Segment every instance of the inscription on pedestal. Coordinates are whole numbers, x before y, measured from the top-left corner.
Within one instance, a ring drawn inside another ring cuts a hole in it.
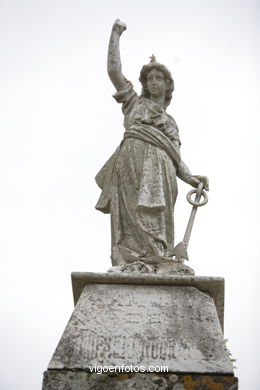
[[[74,369],[78,368],[86,370],[95,365],[136,365],[143,366],[148,370],[150,365],[168,366],[169,371],[180,372],[204,372],[233,373],[232,369],[225,347],[222,333],[214,303],[212,298],[193,287],[181,286],[156,286],[136,285],[90,284],[85,287],[67,327],[49,365],[49,369]]]

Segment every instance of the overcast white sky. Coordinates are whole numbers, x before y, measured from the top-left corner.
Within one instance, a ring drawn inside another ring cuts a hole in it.
[[[71,271],[105,272],[110,267],[110,237],[109,218],[94,209],[100,191],[93,180],[95,175],[120,142],[123,133],[121,109],[111,96],[115,91],[106,74],[107,45],[112,24],[117,17],[126,22],[128,27],[121,40],[123,71],[140,93],[138,78],[141,66],[148,61],[152,53],[171,70],[175,81],[174,97],[168,111],[176,120],[180,129],[183,159],[194,174],[207,174],[210,179],[209,204],[198,211],[189,247],[190,263],[197,275],[222,276],[226,279],[225,336],[236,362],[241,390],[259,390],[259,270],[260,192],[259,157],[260,49],[259,0],[145,0],[141,1],[37,0],[0,0],[0,122],[0,234],[1,282],[1,364],[0,387],[4,390],[33,390],[41,388],[42,376],[73,310],[70,276]],[[182,238],[191,208],[184,198],[190,187],[179,181],[179,197],[176,208],[176,243]]]

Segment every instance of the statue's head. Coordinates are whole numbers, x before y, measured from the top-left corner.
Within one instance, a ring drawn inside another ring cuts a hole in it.
[[[140,73],[139,81],[141,82],[142,86],[142,90],[141,95],[147,98],[151,98],[149,92],[147,88],[147,77],[150,72],[154,69],[163,73],[165,80],[166,84],[165,103],[165,107],[166,107],[170,104],[172,97],[172,93],[174,89],[174,82],[172,76],[170,72],[165,65],[161,64],[157,62],[154,55],[151,58],[151,60],[149,64],[143,66]]]

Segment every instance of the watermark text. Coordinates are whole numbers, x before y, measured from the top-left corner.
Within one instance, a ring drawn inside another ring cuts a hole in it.
[[[102,374],[103,373],[135,373],[139,372],[143,373],[145,372],[164,373],[168,372],[168,366],[147,366],[149,367],[142,366],[132,365],[134,364],[128,365],[124,365],[126,364],[111,366],[113,365],[96,365],[96,364],[92,366],[89,366],[89,371],[92,373]]]

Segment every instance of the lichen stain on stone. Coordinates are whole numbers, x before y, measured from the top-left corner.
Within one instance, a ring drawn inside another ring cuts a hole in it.
[[[228,376],[224,378],[224,381],[228,383],[235,383],[234,380],[235,378],[232,376],[228,377]]]
[[[223,385],[224,384],[214,382],[210,377],[206,377],[204,378],[203,378],[202,382],[203,386],[204,384],[208,387],[205,387],[205,389],[216,390],[225,390],[225,389]]]
[[[191,376],[185,376],[184,379],[184,386],[185,390],[192,390],[196,389],[197,384],[199,384],[199,382],[197,381],[193,381]]]
[[[196,381],[192,379],[192,376],[185,376],[184,379],[184,386],[185,390],[200,390],[204,389],[207,390],[225,390],[223,384],[215,382],[212,378],[208,377],[205,377],[201,379],[203,380]]]
[[[122,381],[128,379],[129,375],[130,374],[124,373],[117,375],[116,378],[117,380]]]

